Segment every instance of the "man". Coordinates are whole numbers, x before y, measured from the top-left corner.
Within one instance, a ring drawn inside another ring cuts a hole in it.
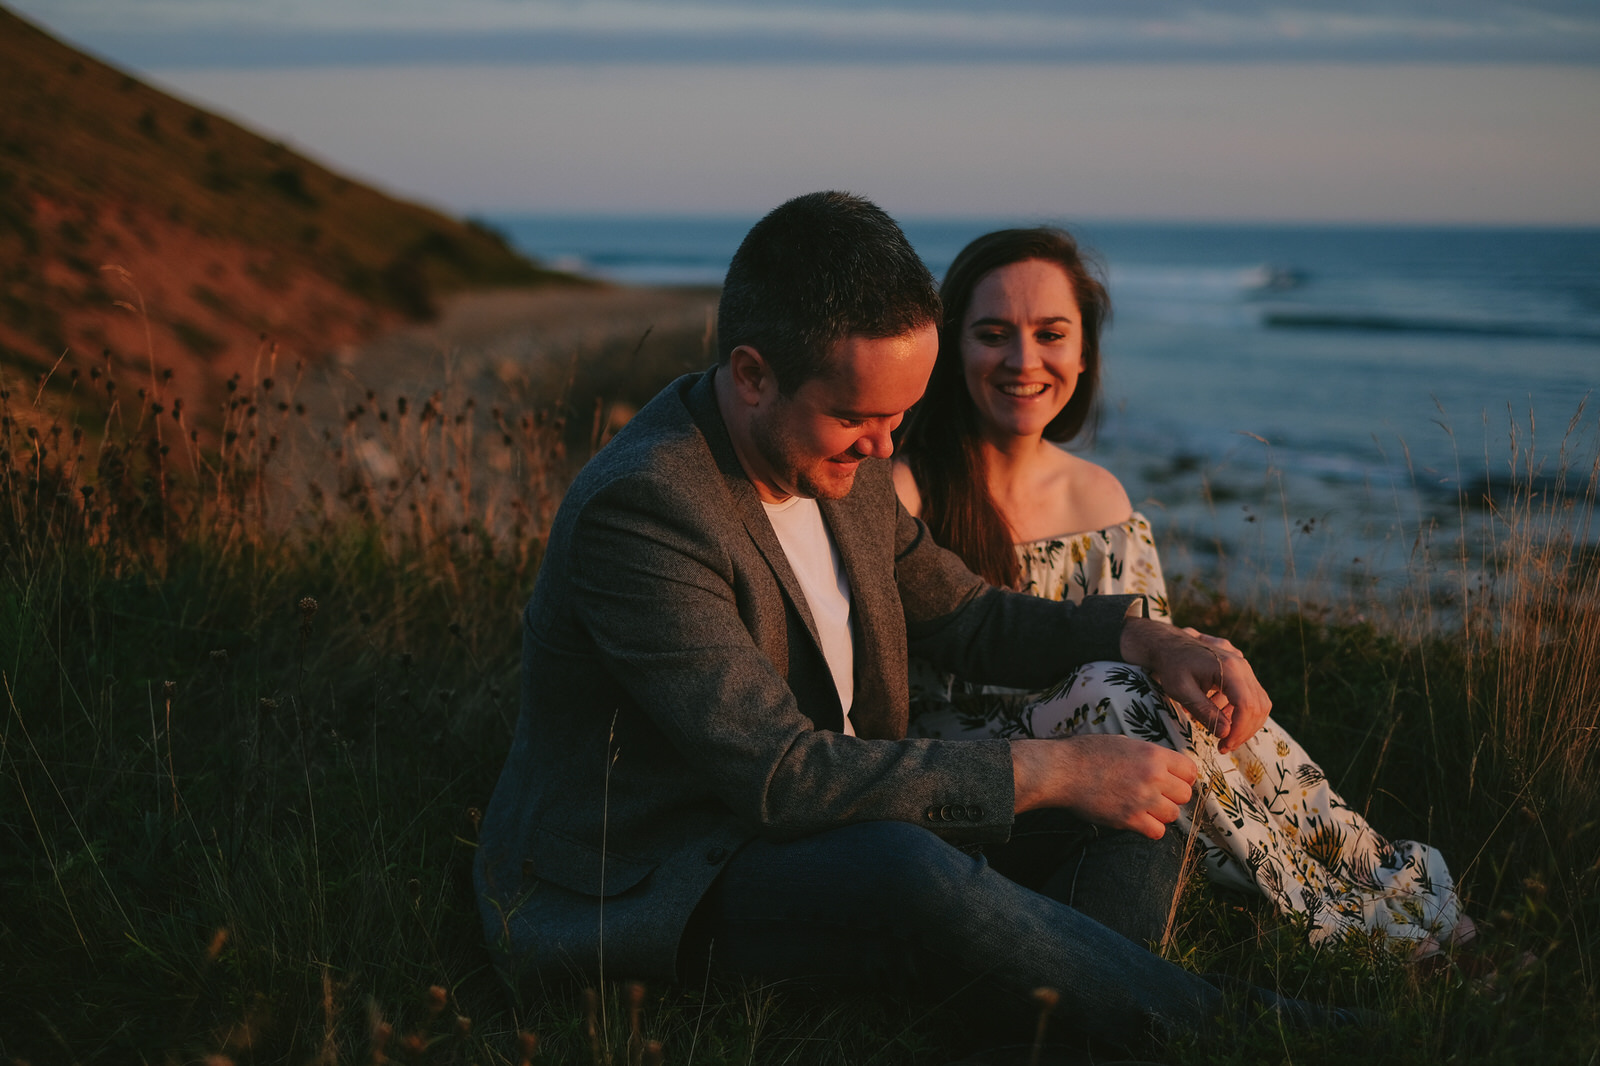
[[[1271,707],[1243,659],[1143,617],[1139,597],[1096,597],[1077,607],[986,587],[899,506],[890,479],[891,432],[925,387],[936,353],[937,297],[931,277],[893,222],[868,201],[824,192],[785,203],[752,228],[731,265],[719,312],[719,365],[672,383],[584,468],[562,503],[524,622],[524,697],[513,746],[483,824],[477,875],[489,943],[513,978],[569,973],[668,976],[706,965],[737,973],[958,986],[1012,1005],[1043,984],[1062,991],[1060,1011],[1081,1032],[1122,1041],[1202,1027],[1222,1006],[1218,990],[1130,941],[1159,936],[1177,877],[1181,843],[1163,835],[1190,795],[1196,771],[1184,756],[1132,738],[954,741],[906,739],[908,651],[970,678],[1040,689],[1085,660],[1119,659],[1141,666],[1220,735],[1249,736]]]

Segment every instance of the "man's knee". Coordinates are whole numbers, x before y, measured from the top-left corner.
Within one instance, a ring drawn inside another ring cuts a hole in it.
[[[857,839],[852,843],[859,857],[856,866],[863,890],[903,911],[913,911],[925,904],[937,905],[950,894],[962,892],[986,866],[986,860],[963,851],[922,826],[900,821],[880,821],[851,827]]]

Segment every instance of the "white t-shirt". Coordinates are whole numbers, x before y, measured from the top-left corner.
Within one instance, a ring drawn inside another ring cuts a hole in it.
[[[849,715],[853,700],[853,637],[851,623],[851,592],[835,545],[814,499],[793,497],[779,504],[763,503],[764,509],[799,583],[816,625],[823,652],[833,678],[843,712],[843,732],[855,735]]]

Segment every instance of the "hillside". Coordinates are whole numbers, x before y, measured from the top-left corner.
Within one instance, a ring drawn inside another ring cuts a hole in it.
[[[66,354],[50,390],[72,387],[69,370],[104,363],[177,378],[187,395],[211,411],[231,373],[247,373],[276,347],[276,362],[318,359],[402,321],[430,318],[439,296],[466,289],[531,284],[560,277],[517,255],[492,231],[389,197],[74,49],[0,7],[0,374],[33,382]]]

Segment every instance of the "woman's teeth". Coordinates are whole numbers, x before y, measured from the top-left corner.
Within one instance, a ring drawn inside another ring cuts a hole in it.
[[[1040,395],[1046,388],[1045,384],[1040,383],[1025,385],[1003,385],[999,386],[1000,391],[1010,396],[1023,397],[1030,397]]]

